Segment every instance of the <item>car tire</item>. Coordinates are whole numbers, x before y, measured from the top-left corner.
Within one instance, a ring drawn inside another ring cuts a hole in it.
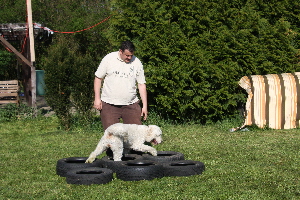
[[[64,177],[65,177],[67,172],[74,169],[79,169],[91,167],[103,167],[102,162],[100,159],[96,159],[93,163],[85,163],[88,157],[70,157],[68,158],[64,158],[57,161],[56,170],[56,174],[61,176]]]
[[[183,154],[179,152],[169,151],[158,151],[157,154],[157,156],[153,156],[149,154],[143,154],[143,156],[145,160],[151,160],[159,162],[169,161],[180,160],[184,160],[184,156]]]
[[[148,160],[137,160],[135,161],[131,161],[120,164],[116,172],[116,177],[119,179],[126,181],[132,181],[147,180],[151,180],[155,178],[162,178],[163,176],[163,166],[160,164],[154,161]]]
[[[180,161],[175,161],[163,162],[162,164],[163,166],[164,176],[190,176],[200,174],[205,170],[205,166],[204,163],[198,161],[186,160],[178,160]]]
[[[94,167],[89,167],[91,168],[76,169],[69,171],[66,175],[66,182],[69,184],[88,185],[95,184],[105,184],[113,180],[113,174],[112,170],[106,168]]]
[[[120,159],[123,161],[114,161],[112,157],[106,156],[102,158],[101,157],[102,164],[103,162],[103,167],[111,169],[113,172],[117,172],[116,171],[120,165],[120,164],[125,163],[129,161],[140,160],[144,159],[143,158],[141,155],[133,154],[124,154],[122,158]]]

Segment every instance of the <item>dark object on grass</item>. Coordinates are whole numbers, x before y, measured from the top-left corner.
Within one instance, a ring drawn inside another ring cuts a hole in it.
[[[183,154],[179,152],[169,151],[158,151],[157,154],[157,156],[153,156],[149,154],[143,154],[144,159],[149,160],[157,161],[158,162],[169,161],[180,160],[184,160],[184,156]]]
[[[163,166],[164,176],[190,176],[200,174],[205,170],[205,166],[204,163],[198,161],[186,160],[178,160],[180,161],[175,161],[163,162],[162,164]]]
[[[102,158],[101,159],[103,166],[103,167],[111,169],[113,172],[117,172],[116,171],[120,165],[120,164],[125,163],[129,161],[139,160],[143,160],[143,157],[141,155],[133,154],[124,154],[122,158],[120,159],[123,161],[114,161],[112,157],[106,156]]]
[[[66,175],[66,180],[68,184],[90,185],[93,184],[105,184],[109,182],[113,179],[113,174],[112,170],[106,168],[94,167],[90,167],[92,168],[77,169],[69,171]]]
[[[106,154],[107,156],[112,158],[113,157],[113,153],[111,149],[109,147],[106,151]]]
[[[148,160],[138,160],[134,161],[130,161],[123,163],[120,164],[116,172],[116,177],[119,179],[126,181],[132,181],[147,180],[151,180],[155,178],[162,178],[163,176],[163,166],[160,164],[154,161]]]
[[[56,170],[56,174],[61,176],[64,177],[68,171],[75,169],[79,169],[91,167],[103,167],[102,162],[100,159],[96,159],[93,163],[85,163],[85,162],[88,157],[70,157],[68,158],[64,158],[57,161]]]

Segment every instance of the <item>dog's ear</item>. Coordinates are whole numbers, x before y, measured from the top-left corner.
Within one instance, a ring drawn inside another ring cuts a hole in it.
[[[152,133],[153,131],[153,129],[151,125],[148,125],[147,134],[148,135]]]
[[[150,126],[147,126],[146,130],[145,131],[144,139],[146,142],[150,142],[153,138],[153,134],[152,130]]]
[[[162,133],[161,129],[157,126],[155,125],[149,125],[148,128],[149,126],[149,131],[150,133],[154,133],[155,135],[160,136]]]
[[[153,132],[153,125],[148,125],[148,131],[149,133]]]

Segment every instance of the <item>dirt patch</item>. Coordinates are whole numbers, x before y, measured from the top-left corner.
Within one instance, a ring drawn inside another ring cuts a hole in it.
[[[36,106],[39,111],[40,109],[41,114],[47,117],[55,114],[55,113],[47,103],[45,97],[43,96],[36,96]],[[20,99],[21,102],[25,104],[27,104],[26,100],[24,96],[23,95]]]
[[[44,96],[37,96],[36,99],[36,103],[37,109],[39,109],[43,115],[47,117],[48,116],[54,115],[55,113],[49,105],[48,105],[46,100]],[[22,97],[21,99],[21,103],[22,102],[26,104],[27,104],[25,97]],[[91,109],[98,115],[100,115],[100,112],[93,108]],[[71,109],[71,113],[75,113],[76,111],[76,110],[73,106]]]
[[[38,109],[42,108],[49,107],[44,96],[36,96],[36,104]],[[24,96],[21,96],[20,99],[21,102],[25,104],[27,104],[26,100]]]

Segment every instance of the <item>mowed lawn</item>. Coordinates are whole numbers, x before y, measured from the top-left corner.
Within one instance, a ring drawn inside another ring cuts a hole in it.
[[[104,185],[75,185],[67,184],[65,178],[56,175],[56,161],[62,158],[73,157],[87,157],[94,148],[102,134],[102,130],[79,128],[68,132],[58,129],[58,124],[55,117],[40,117],[36,119],[0,123],[1,158],[0,171],[0,199],[18,199],[22,200],[29,199],[73,199],[161,199],[300,199],[300,129],[286,130],[260,130],[256,129],[249,131],[229,132],[230,125],[217,124],[213,125],[173,125],[165,124],[161,125],[164,142],[155,147],[160,151],[174,151],[183,153],[186,160],[192,160],[204,162],[206,169],[202,174],[188,177],[164,177],[159,179],[138,181],[123,181],[116,178]]]

